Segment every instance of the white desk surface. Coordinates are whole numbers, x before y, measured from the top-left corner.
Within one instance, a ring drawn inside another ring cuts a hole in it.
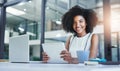
[[[90,65],[92,66],[88,65],[87,66],[83,64],[42,64],[41,62],[37,62],[23,63],[16,63],[4,62],[0,62],[0,71],[120,71],[120,65]]]

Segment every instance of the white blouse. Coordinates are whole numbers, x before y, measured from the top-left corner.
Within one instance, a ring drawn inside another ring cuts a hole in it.
[[[78,37],[73,35],[70,40],[69,51],[71,53],[72,57],[75,57],[76,59],[77,55],[76,51],[80,50],[87,51],[85,50],[89,51],[91,44],[91,38],[93,33],[90,33],[86,34],[86,35],[82,37]]]

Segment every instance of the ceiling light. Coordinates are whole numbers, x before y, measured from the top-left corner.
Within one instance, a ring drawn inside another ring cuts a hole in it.
[[[30,1],[27,2],[32,3],[32,1],[30,0]]]
[[[9,6],[6,10],[7,12],[11,14],[15,15],[19,16],[17,15],[22,15],[26,13],[23,11],[21,11],[17,9],[10,7]]]
[[[61,21],[58,21],[57,19],[56,24],[61,25]]]
[[[47,5],[46,9],[49,10],[50,9]]]
[[[22,28],[20,27],[19,27],[18,29],[22,32],[26,31]]]
[[[26,3],[22,2],[17,5],[21,6],[25,4]]]
[[[25,11],[26,11],[26,9],[22,9]]]

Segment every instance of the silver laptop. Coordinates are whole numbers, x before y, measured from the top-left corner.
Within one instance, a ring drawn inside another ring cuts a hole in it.
[[[19,36],[15,36],[10,38],[9,41],[9,62],[29,62],[29,35],[21,35]]]

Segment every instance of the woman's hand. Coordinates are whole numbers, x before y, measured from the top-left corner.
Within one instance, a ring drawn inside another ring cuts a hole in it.
[[[47,63],[48,59],[49,61],[49,56],[45,53],[47,52],[43,52],[42,54],[43,58],[42,61],[43,59],[43,63]]]
[[[72,63],[72,59],[71,55],[68,51],[64,50],[61,52],[61,58],[64,58],[62,59],[68,62],[68,63]]]

